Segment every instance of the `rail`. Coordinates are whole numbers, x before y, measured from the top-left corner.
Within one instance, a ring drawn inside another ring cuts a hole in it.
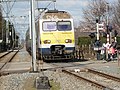
[[[97,71],[92,69],[86,68],[88,72],[90,72],[101,76],[112,80],[120,82],[120,78],[115,76],[110,75],[102,72]]]
[[[68,74],[71,75],[72,75],[78,78],[88,82],[95,86],[104,90],[115,90],[109,87],[98,83],[85,78],[75,74],[71,72],[66,70],[62,70],[63,72]]]
[[[8,59],[0,68],[0,71],[2,70],[3,68],[7,63],[12,61],[12,60],[19,51],[19,50],[16,52],[15,53],[10,59],[9,57],[9,61]],[[0,72],[0,74],[1,77],[2,73],[2,72]]]
[[[10,51],[4,54],[5,55],[0,56],[0,59],[12,52],[13,51]]]

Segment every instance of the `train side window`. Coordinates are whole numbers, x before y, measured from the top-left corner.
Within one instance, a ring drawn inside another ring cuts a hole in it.
[[[72,29],[71,24],[71,22],[69,21],[58,21],[57,26],[58,30],[61,31],[68,31]]]
[[[48,21],[44,21],[43,24],[43,31],[53,31],[57,30],[57,27],[56,22],[51,21],[53,22]]]

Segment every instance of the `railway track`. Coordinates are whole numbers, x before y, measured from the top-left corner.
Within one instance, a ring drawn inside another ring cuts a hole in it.
[[[101,89],[104,90],[119,90],[117,89],[116,88],[116,87],[113,87],[118,85],[119,86],[120,80],[120,78],[114,76],[104,73],[101,72],[93,69],[85,68],[81,70],[78,71],[81,72],[82,72],[86,74],[87,75],[88,73],[88,76],[90,72],[91,74],[92,72],[93,76],[90,75],[90,79],[91,78],[94,77],[92,78],[96,77],[93,75],[95,75],[99,76],[95,78],[102,78],[102,83],[98,80],[89,79],[89,78],[85,77],[77,72],[78,73],[74,72],[73,71],[75,70],[70,71],[72,70],[69,70],[65,67],[67,66],[59,66],[59,65],[54,63],[54,64],[51,65],[55,67],[54,70],[55,70],[56,67],[56,71],[57,69],[61,69],[59,70],[70,75],[72,75],[77,78],[81,80],[83,80],[89,83],[91,83],[91,86],[96,86],[96,87]],[[113,86],[111,84],[109,87],[109,81],[107,84],[103,84],[105,83],[104,79],[105,80],[108,81],[106,80],[113,82],[115,82]],[[119,89],[120,87],[118,87]]]
[[[67,70],[63,70],[61,71],[70,75],[72,75],[77,78],[81,80],[83,80],[89,83],[91,83],[91,86],[95,86],[103,90],[115,90],[111,88],[107,86],[106,86],[94,81],[88,79],[74,73]]]
[[[13,51],[10,51],[4,54],[5,55],[0,56],[0,59],[11,53]]]
[[[73,76],[83,80],[87,82],[91,83],[91,86],[95,86],[103,90],[119,90],[120,88],[119,86],[120,82],[120,78],[119,78],[115,76],[114,76],[104,73],[101,72],[93,69],[86,68],[84,71],[83,70],[81,75],[80,73],[82,72],[75,73],[76,72],[71,72],[71,71],[64,69],[66,70],[62,70],[63,72],[69,74],[69,75],[73,75]],[[93,75],[88,74],[90,73]]]
[[[106,78],[109,79],[120,82],[120,78],[115,76],[110,75],[99,71],[93,69],[85,68],[88,70],[85,70],[91,73],[93,73]]]
[[[11,62],[12,60],[16,55],[19,51],[18,49],[13,55],[4,62],[0,68],[0,76],[3,75],[2,69],[7,65],[7,63]],[[5,58],[6,55],[9,55],[7,54],[4,55],[0,58]],[[9,53],[10,53],[10,52],[9,51]]]

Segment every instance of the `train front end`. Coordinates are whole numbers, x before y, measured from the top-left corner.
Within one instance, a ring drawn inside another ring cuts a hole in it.
[[[74,58],[75,45],[74,34],[73,20],[70,15],[66,12],[62,11],[58,11],[56,12],[48,12],[44,15],[42,19],[39,20],[40,32],[40,40],[39,44],[40,42],[39,49],[40,55],[42,55],[42,56],[45,60],[49,60],[68,59]]]

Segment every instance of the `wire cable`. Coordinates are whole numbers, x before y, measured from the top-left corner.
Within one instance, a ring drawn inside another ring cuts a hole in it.
[[[14,1],[9,11],[8,10],[8,15],[10,13],[12,9],[15,4],[16,0],[14,0]]]

